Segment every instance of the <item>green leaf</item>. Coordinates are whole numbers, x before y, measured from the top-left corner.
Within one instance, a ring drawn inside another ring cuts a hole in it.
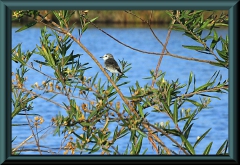
[[[96,143],[95,145],[89,153],[90,154],[96,152],[100,149],[100,145],[99,147]]]
[[[86,30],[88,28],[88,24],[96,20],[98,17],[96,17],[90,20],[90,21],[86,23],[82,29],[82,33],[81,31],[82,35]]]
[[[194,111],[188,119],[184,126],[183,131],[185,131],[188,127],[191,122],[196,115],[197,109],[195,110]]]
[[[213,20],[211,19],[207,20],[201,27],[201,29],[204,29],[208,26],[206,25],[210,25],[208,24]]]
[[[92,111],[88,117],[88,119],[91,119],[96,113],[97,115],[98,109],[94,109],[96,110]]]
[[[186,130],[184,133],[184,136],[188,139],[190,131],[194,123],[192,123]],[[193,148],[194,148],[194,147],[193,146]]]
[[[173,26],[174,30],[183,31],[185,31],[183,26],[179,24],[174,24]]]
[[[226,61],[228,60],[228,51],[223,50],[221,51],[217,49],[216,50],[220,57]]]
[[[172,113],[169,108],[169,106],[167,106],[167,105],[163,100],[162,103],[166,111],[169,115],[171,117],[172,117]]]
[[[131,81],[126,81],[128,82],[123,82],[123,83],[116,85],[119,87],[123,85],[127,84]]]
[[[201,107],[203,105],[201,104],[196,101],[188,99],[184,99],[187,101],[193,104],[198,107]]]
[[[124,109],[126,110],[129,115],[130,113],[130,111],[128,107],[124,104],[123,105]]]
[[[32,22],[31,22],[18,29],[16,32],[19,32],[27,29],[33,26],[38,22],[34,21]]]
[[[137,104],[138,108],[138,110],[142,118],[144,118],[143,107],[142,108],[141,104]]]
[[[180,136],[182,134],[180,132],[174,129],[165,129],[163,130],[167,132],[165,133],[171,134],[176,136]]]
[[[82,127],[89,126],[93,126],[95,124],[93,123],[85,122],[81,122],[80,125],[84,126]]]
[[[95,82],[99,72],[98,71],[96,75],[95,75],[91,84],[91,86],[93,86]]]
[[[17,137],[16,135],[15,138],[11,140],[11,144]]]
[[[195,148],[200,142],[208,133],[211,129],[212,128],[209,129],[202,135],[200,137],[195,143],[193,147]]]
[[[180,135],[181,138],[183,143],[184,143],[184,144],[186,148],[191,154],[191,155],[195,155],[195,151],[191,144],[190,143],[184,136],[185,135]]]
[[[219,155],[223,153],[224,149],[225,148],[223,147],[227,148],[228,142],[228,140],[224,141],[224,142],[218,150],[216,154],[217,155]],[[225,146],[226,146],[227,147],[225,147]],[[226,150],[225,151],[226,153]]]
[[[117,138],[119,139],[125,136],[129,133],[127,127],[126,129],[122,131],[120,136]]]
[[[125,151],[123,155],[128,155],[128,150],[129,144],[128,144]]]
[[[80,86],[76,86],[76,88],[79,88],[81,90],[89,90],[89,88],[88,87]]]
[[[146,151],[147,153],[148,148],[146,148],[142,154],[143,155],[145,155]]]
[[[43,65],[48,66],[50,65],[48,63],[37,60],[33,60],[36,62]]]
[[[141,131],[138,129],[137,130],[137,131],[141,136],[146,137],[146,134]]]
[[[205,50],[205,48],[201,46],[192,46],[182,45],[183,47],[189,49],[198,51],[201,50],[201,51]]]
[[[168,91],[167,98],[167,105],[170,106],[172,97],[171,96],[173,89],[171,87]]]
[[[178,122],[184,120],[188,119],[190,116],[185,116],[187,117],[180,118],[178,121]]]
[[[24,67],[26,64],[26,62],[22,60],[22,57],[21,59],[22,56],[18,56],[14,55],[13,57],[12,55],[12,60],[16,62],[20,62]]]
[[[212,40],[210,47],[212,49],[214,49],[219,40]]]
[[[178,122],[178,111],[177,100],[175,100],[174,105],[174,111],[173,115],[174,123],[177,124]]]
[[[134,138],[136,134],[136,130],[131,130],[131,132],[130,141],[134,142]]]
[[[211,149],[212,143],[214,142],[211,142],[206,148],[203,153],[203,155],[208,155]]]
[[[191,70],[189,77],[188,85],[186,90],[185,95],[187,93],[191,84],[193,75],[192,71]]]
[[[205,90],[211,85],[213,84],[211,83],[207,83],[195,89],[194,92],[196,92],[200,91]]]
[[[140,136],[136,147],[136,154],[139,154],[141,149],[142,145],[143,136]]]
[[[219,40],[218,35],[215,29],[213,29],[214,34],[213,38],[215,41]]]

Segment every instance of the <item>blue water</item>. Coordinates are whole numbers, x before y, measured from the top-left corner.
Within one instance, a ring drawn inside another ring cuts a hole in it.
[[[88,29],[81,38],[81,41],[94,56],[103,64],[102,59],[98,58],[109,52],[114,55],[115,59],[125,60],[132,64],[132,69],[125,74],[128,78],[121,81],[130,81],[130,83],[120,88],[124,95],[129,95],[129,87],[134,85],[137,80],[140,85],[151,84],[150,80],[142,79],[150,76],[149,71],[156,68],[159,56],[141,53],[128,48],[120,44],[96,29]],[[195,120],[188,140],[193,144],[197,138],[210,128],[212,128],[203,141],[196,147],[196,154],[202,154],[207,145],[213,141],[212,149],[209,154],[215,154],[221,145],[228,137],[228,94],[220,94],[214,93],[213,96],[217,96],[222,100],[214,99],[213,98],[209,106],[213,108],[203,110],[198,116],[198,120]],[[207,82],[216,71],[220,70],[223,80],[227,79],[228,75],[228,70],[203,63],[179,59],[168,56],[164,56],[160,68],[163,72],[167,72],[164,79],[170,81],[179,79],[180,84],[187,83],[190,72],[191,71],[196,75],[196,86],[200,86]],[[119,40],[124,43],[138,49],[151,52],[161,52],[162,47],[157,41],[151,33],[149,29],[141,28],[104,28],[105,31]],[[170,53],[188,57],[192,57],[207,60],[214,60],[213,56],[196,52],[182,48],[182,45],[199,45],[192,40],[182,35],[182,32],[172,31],[170,39],[167,48]],[[15,47],[18,43],[22,43],[22,51],[33,50],[39,44],[40,32],[39,28],[31,28],[25,31],[18,33],[14,33],[19,27],[13,27],[12,32],[12,46]],[[46,128],[51,125],[51,118],[56,116],[60,111],[63,115],[67,115],[64,110],[53,104],[39,98],[33,102],[34,110],[28,113],[34,113],[39,114],[44,118],[45,122],[40,126],[39,130]],[[55,149],[60,147],[63,139],[63,135],[59,136],[51,136],[54,130],[54,126],[39,133],[39,137],[43,135],[40,141],[40,145],[47,147],[42,149],[62,154],[64,151]],[[85,77],[93,77],[98,71],[103,83],[107,79],[98,67],[92,60],[77,44],[73,43],[70,51],[74,50],[75,54],[83,54],[80,59],[81,63],[88,62],[92,68],[86,71]],[[17,137],[12,146],[15,147],[32,134],[28,126],[12,127],[12,138]],[[35,70],[30,70],[27,75],[29,81],[25,85],[29,87],[35,83],[41,84],[46,78],[40,75]],[[152,123],[170,120],[163,114],[152,113],[149,107],[146,111],[150,113],[147,120]],[[119,152],[124,153],[130,136],[125,136],[125,138],[118,140],[116,144],[119,145]],[[161,41],[164,42],[167,34],[167,29],[154,29],[154,31]],[[147,154],[156,154],[148,140],[146,138],[143,142],[142,151],[148,148]],[[26,118],[22,116],[16,116],[11,123],[18,124],[27,123]],[[28,141],[28,144],[23,147],[26,149],[37,149],[33,138]],[[41,70],[53,76],[53,72],[48,68],[43,66]],[[58,97],[54,99],[59,103],[66,102],[66,97]],[[218,30],[219,35],[226,36],[228,30]],[[167,147],[172,148],[171,142],[163,138],[162,140],[166,143]],[[38,150],[29,152],[22,152],[22,154],[39,154]],[[12,66],[13,73],[19,65],[13,62]],[[32,60],[42,60],[39,56],[33,55]],[[110,129],[114,130],[116,125],[111,123]],[[194,108],[188,104],[183,108]],[[77,36],[77,31],[74,31],[72,35]],[[34,67],[38,68],[38,64],[34,63]],[[82,99],[77,102],[82,104]],[[180,123],[180,129],[184,126]],[[116,101],[122,100],[117,97]],[[195,99],[199,101],[198,95]],[[44,96],[51,96],[49,93]],[[28,117],[33,120],[33,116]],[[216,46],[220,48],[221,44]],[[172,123],[172,128],[175,128]],[[174,139],[179,140],[174,137]],[[46,152],[45,154],[50,154]]]

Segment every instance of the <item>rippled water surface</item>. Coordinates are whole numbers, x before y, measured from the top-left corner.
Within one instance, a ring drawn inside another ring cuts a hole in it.
[[[156,68],[159,56],[146,54],[132,50],[120,44],[96,29],[88,29],[82,37],[81,41],[89,50],[93,54],[103,63],[98,57],[102,56],[107,53],[113,54],[116,59],[125,60],[132,64],[132,69],[126,73],[127,79],[130,83],[120,88],[125,95],[129,94],[129,86],[133,86],[137,80],[141,86],[152,82],[142,78],[150,76],[149,70]],[[199,144],[196,150],[196,154],[201,154],[209,143],[213,141],[212,149],[210,153],[212,154],[216,153],[221,144],[228,138],[228,94],[218,94],[214,93],[214,96],[218,96],[221,100],[213,99],[210,104],[212,108],[203,110],[198,116],[198,120],[195,119],[189,139],[193,144],[196,140],[197,136],[201,136],[207,129],[212,128],[204,140]],[[207,82],[216,71],[220,70],[224,81],[228,76],[228,70],[203,63],[188,61],[167,56],[164,56],[160,68],[166,74],[165,79],[169,81],[179,79],[179,83],[186,83],[191,70],[196,76],[196,86],[200,86]],[[104,28],[105,31],[115,37],[122,42],[138,49],[151,52],[161,52],[162,47],[151,33],[149,29],[141,28]],[[181,32],[172,31],[167,49],[173,54],[189,57],[193,57],[208,60],[215,59],[210,55],[198,53],[194,51],[183,49],[181,45],[191,45],[195,44],[192,40],[182,35]],[[31,28],[25,31],[18,33],[14,32],[19,28],[15,27],[12,30],[12,46],[15,47],[18,43],[22,43],[22,51],[32,50],[39,44],[40,29],[36,28]],[[45,121],[39,129],[47,128],[51,123],[51,118],[55,116],[60,111],[63,115],[67,115],[64,111],[55,105],[40,99],[36,99],[33,104],[34,110],[30,113],[36,113],[42,115]],[[53,148],[59,148],[64,136],[52,136],[51,132],[55,128],[43,130],[39,135],[48,135],[40,140],[40,144],[50,148],[41,148],[47,151],[50,150],[59,152]],[[96,72],[99,72],[99,76],[105,81],[104,75],[97,66],[91,59],[78,45],[74,43],[71,48],[76,53],[83,54],[80,59],[82,63],[88,62],[92,68],[85,72],[88,77],[94,76]],[[24,126],[12,128],[12,138],[17,137],[13,144],[13,148],[32,134],[28,125]],[[26,86],[30,86],[36,82],[40,84],[45,78],[31,69],[27,75],[29,80]],[[151,113],[151,109],[146,109],[150,114],[148,118],[150,122],[156,122],[167,121],[168,117],[162,114]],[[117,141],[120,153],[124,152],[128,143],[129,135],[124,138]],[[153,29],[161,41],[165,41],[167,33],[167,29]],[[155,152],[147,139],[143,141],[142,151],[148,147],[147,154],[155,154]],[[12,122],[18,124],[27,123],[26,118],[22,116],[16,116]],[[34,140],[32,138],[24,148],[37,149]],[[54,74],[46,67],[42,67],[42,71],[52,75]],[[227,33],[227,30],[219,30],[218,33],[224,37]],[[61,103],[66,101],[66,97],[58,97],[57,101]],[[33,60],[42,60],[37,55],[33,55]],[[21,154],[40,154],[33,151],[31,152],[24,152]],[[12,67],[14,72],[18,65],[13,62]],[[115,124],[111,124],[110,129],[115,130]],[[74,31],[73,35],[77,36],[77,31]],[[200,97],[195,97],[198,102]],[[79,103],[83,102],[80,99]],[[181,122],[179,127],[182,127]],[[166,145],[171,148],[172,146]]]

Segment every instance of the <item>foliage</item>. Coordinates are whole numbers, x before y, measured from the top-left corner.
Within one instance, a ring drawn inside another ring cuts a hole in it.
[[[74,41],[78,44],[86,54],[90,56],[94,62],[98,63],[94,56],[89,52],[81,42],[81,37],[87,29],[89,24],[93,24],[98,17],[89,20],[86,11],[52,11],[58,21],[57,23],[47,18],[48,13],[44,16],[37,11],[31,10],[26,11],[15,11],[12,16],[18,19],[25,17],[30,17],[34,20],[20,28],[17,32],[23,31],[38,23],[45,25],[41,30],[41,35],[39,43],[34,50],[24,53],[21,49],[21,44],[17,45],[12,51],[12,60],[20,64],[19,68],[13,74],[12,88],[13,96],[12,101],[13,107],[12,118],[24,112],[34,136],[40,155],[42,151],[39,146],[38,129],[34,132],[32,128],[41,124],[44,120],[40,118],[35,118],[35,122],[31,124],[26,111],[38,110],[32,106],[32,102],[36,99],[43,99],[58,106],[67,112],[66,117],[59,112],[52,120],[53,124],[56,128],[53,134],[61,136],[63,133],[65,141],[65,155],[71,150],[71,154],[91,154],[96,153],[116,155],[125,155],[129,154],[134,155],[145,154],[149,148],[142,148],[143,140],[147,139],[158,155],[176,155],[179,150],[180,154],[191,155],[195,155],[197,146],[206,136],[211,129],[206,130],[195,142],[189,142],[189,136],[193,128],[194,120],[198,120],[197,116],[202,110],[207,109],[212,98],[218,98],[205,93],[223,93],[228,91],[228,80],[222,81],[219,71],[216,71],[210,79],[204,84],[200,86],[195,86],[196,82],[195,75],[190,71],[187,84],[180,84],[178,79],[171,82],[165,79],[165,73],[154,71],[150,71],[150,77],[146,78],[153,81],[152,85],[147,84],[142,87],[136,80],[135,85],[129,88],[131,96],[124,96],[118,88],[129,83],[126,76],[122,75],[109,77],[101,65],[98,65],[109,81],[103,83],[97,72],[94,77],[87,78],[85,71],[91,69],[88,63],[81,63],[82,54],[75,54],[71,47]],[[196,11],[184,10],[182,11],[165,11],[173,20],[173,29],[180,30],[187,36],[191,38],[200,45],[183,45],[184,48],[200,52],[204,54],[209,54],[215,56],[215,60],[209,63],[221,67],[228,68],[228,36],[225,40],[217,34],[216,27],[222,25],[227,26],[226,22],[226,15],[222,15],[217,19],[214,14],[203,20],[203,11]],[[30,69],[34,70],[45,78],[40,86],[37,82],[33,84],[30,89],[24,83],[28,80],[24,76]],[[149,113],[145,112],[147,108],[151,108],[154,115],[165,114],[169,119],[167,122],[151,123],[147,120]],[[81,26],[78,30],[78,39],[71,34],[76,27],[70,26],[69,21],[75,12],[78,14]],[[116,142],[128,135],[131,146],[128,145],[124,153],[120,153],[119,148]],[[120,62],[123,73],[128,72],[131,68],[131,64],[123,60]],[[225,141],[219,149],[216,154],[227,154],[227,141]],[[29,62],[33,54],[41,56],[43,60],[34,60],[35,63]],[[208,156],[213,142],[210,142],[202,154]],[[65,102],[60,103],[53,99],[59,96],[66,97]],[[42,67],[48,68],[49,72],[53,73],[54,77],[41,71]],[[166,144],[162,139],[162,135],[172,142],[172,144]],[[108,128],[110,124],[118,125],[113,131]],[[222,45],[221,50],[215,47],[219,41]],[[122,102],[115,101],[118,95],[122,98]],[[176,146],[175,150],[169,150],[170,145]],[[192,103],[193,108],[183,108]],[[201,96],[199,100],[193,99],[196,95]],[[203,31],[208,31],[206,36],[203,36]],[[172,139],[174,135],[178,139],[176,140]],[[211,41],[209,46],[206,41]],[[15,148],[12,153],[17,153]],[[183,127],[178,126],[180,122]],[[52,31],[47,30],[48,26]]]

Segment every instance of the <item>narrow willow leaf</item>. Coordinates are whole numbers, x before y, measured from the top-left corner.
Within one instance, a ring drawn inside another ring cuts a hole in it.
[[[186,130],[184,133],[184,135],[188,140],[189,134],[194,123],[192,123]],[[194,148],[194,147],[193,146],[193,148]]]
[[[121,131],[121,135],[116,139],[119,139],[125,136],[129,133],[128,130],[129,129],[125,129],[122,133]]]
[[[118,86],[119,87],[123,85],[127,84],[131,81],[126,81],[128,82],[124,82],[116,86]]]
[[[187,101],[198,107],[201,107],[203,105],[201,104],[196,101],[188,99],[184,99]]]
[[[105,148],[103,148],[101,149],[107,153],[111,153],[112,151]]]
[[[130,141],[134,142],[134,138],[136,134],[136,131],[135,130],[131,130],[131,132]]]
[[[188,49],[195,50],[203,50],[201,51],[205,50],[205,48],[200,46],[192,46],[182,45],[183,47]]]
[[[16,32],[19,32],[27,29],[33,26],[38,22],[34,21],[32,22],[31,22],[18,29]]]
[[[184,143],[184,144],[186,148],[191,154],[191,155],[195,155],[195,151],[191,144],[190,143],[184,136],[185,135],[180,135],[181,138],[183,143]]]
[[[209,129],[202,135],[200,137],[195,143],[193,147],[195,148],[200,142],[208,133],[211,129],[212,128]]]
[[[169,106],[167,106],[167,105],[163,100],[162,103],[166,111],[169,115],[171,117],[172,117],[172,113],[169,108]]]
[[[140,136],[136,147],[136,154],[139,154],[141,149],[142,145],[143,136]]]
[[[178,122],[184,120],[188,119],[190,116],[185,116],[187,117],[180,118],[178,121]]]
[[[224,147],[227,146],[228,142],[228,140],[224,141],[224,142],[220,147],[217,152],[216,155],[219,155],[223,153],[224,151]]]
[[[188,119],[184,126],[183,131],[185,131],[188,127],[191,122],[196,115],[197,109],[195,110],[194,111]]]
[[[137,104],[138,108],[138,110],[142,118],[144,118],[143,108],[141,104]]]
[[[124,104],[123,105],[124,109],[126,110],[129,115],[130,113],[130,111],[128,107]]]
[[[146,151],[147,153],[148,148],[146,148],[142,154],[143,155],[145,155]]]
[[[213,20],[211,19],[207,20],[201,27],[201,29],[204,29],[208,26],[206,25],[210,25],[208,24]]]
[[[199,94],[199,95],[212,98],[217,98],[215,99],[222,100],[220,98],[216,96],[212,96],[204,94]]]
[[[81,122],[80,125],[84,126],[82,127],[89,126],[93,126],[95,124],[93,123],[85,122]]]
[[[88,119],[91,119],[96,113],[97,115],[98,109],[94,109],[96,110],[92,111],[88,117]]]
[[[187,93],[191,84],[193,75],[192,71],[191,70],[189,77],[188,85],[185,93]]]
[[[90,88],[82,86],[81,86],[77,86],[75,87],[81,90],[88,90]]]
[[[171,96],[173,89],[171,87],[168,91],[167,98],[167,105],[170,106],[171,101],[172,97]]]
[[[100,148],[101,147],[96,144],[90,152],[91,153],[97,152]]]
[[[180,136],[182,134],[180,132],[174,129],[165,129],[163,130],[167,132],[165,133],[171,134],[176,136]]]
[[[223,50],[221,51],[217,49],[216,50],[217,52],[220,57],[226,61],[227,59],[228,61],[228,51]]]
[[[99,72],[98,71],[96,75],[95,75],[91,84],[91,86],[93,86],[95,82]]]
[[[173,115],[174,123],[177,124],[178,122],[178,111],[177,100],[175,100],[174,105],[174,111]]]
[[[211,147],[213,143],[212,141],[206,148],[203,153],[203,155],[209,155],[210,149],[211,151]]]
[[[210,47],[212,49],[214,49],[219,40],[212,40]]]
[[[68,55],[70,56],[67,56],[63,58],[62,59],[62,64],[61,64],[63,68],[66,64],[67,64],[70,59],[71,59],[72,55]]]
[[[80,33],[84,33],[88,27],[88,24],[96,20],[98,17],[96,17],[90,20],[90,21],[86,23],[82,29],[82,32]]]
[[[196,92],[200,91],[205,90],[211,85],[213,84],[211,83],[207,83],[195,89],[194,92]]]
[[[218,35],[215,29],[213,29],[214,34],[213,38],[216,42],[218,39]]]
[[[137,130],[137,131],[141,136],[146,137],[147,137],[145,133],[144,133],[138,129]]]
[[[128,155],[128,150],[129,144],[128,144],[124,153],[124,155]]]

